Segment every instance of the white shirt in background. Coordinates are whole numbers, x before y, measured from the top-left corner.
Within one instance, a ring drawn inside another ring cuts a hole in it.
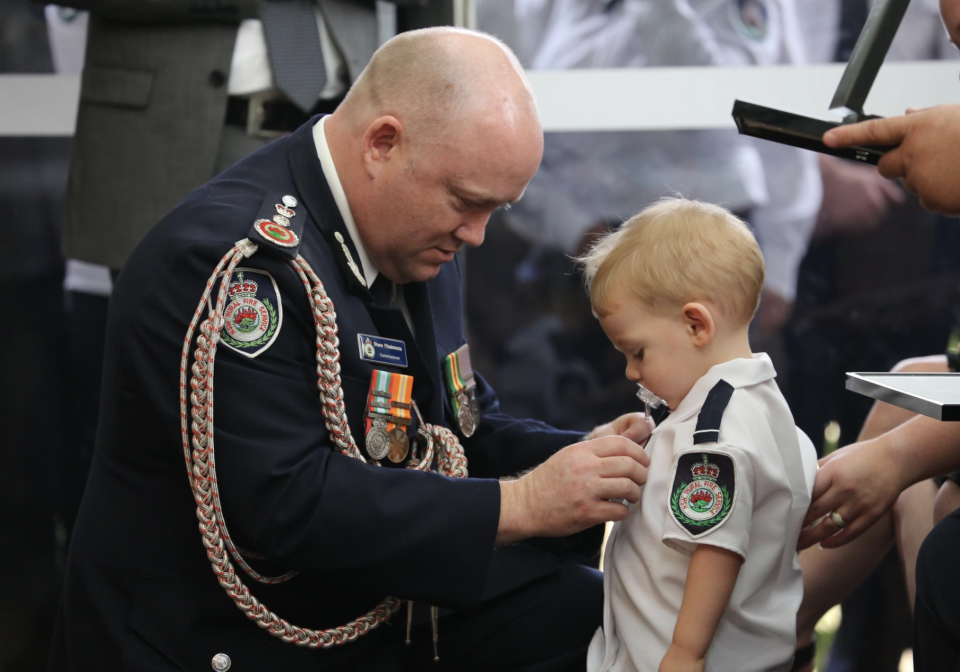
[[[238,32],[233,54],[228,85],[228,95],[250,95],[256,93],[270,92],[275,90],[262,23],[259,19],[248,19],[241,22]],[[348,85],[343,59],[330,36],[325,21],[318,7],[314,9],[327,78],[326,84],[320,95],[320,99],[334,99],[346,92]]]
[[[662,196],[676,195],[716,203],[736,212],[749,212],[767,262],[767,287],[788,299],[795,297],[797,273],[823,196],[815,154],[737,135],[732,122],[730,131],[599,132],[546,134],[543,164],[519,203],[510,211],[507,222],[518,234],[535,243],[571,254],[585,232],[603,219],[626,219]],[[532,69],[803,64],[805,59],[791,0],[624,0],[612,4],[607,0],[515,0],[516,48]],[[763,16],[762,27],[751,32],[742,21],[742,6]],[[670,91],[649,91],[648,105],[669,105]]]

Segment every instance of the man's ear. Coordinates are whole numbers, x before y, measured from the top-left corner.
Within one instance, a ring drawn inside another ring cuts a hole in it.
[[[712,315],[707,307],[699,303],[688,303],[681,308],[686,331],[696,347],[702,348],[711,344],[715,334],[715,323]]]
[[[388,161],[397,159],[401,144],[405,141],[405,130],[401,122],[395,117],[387,115],[376,119],[369,125],[362,139],[362,159],[365,170],[370,178],[376,178]]]

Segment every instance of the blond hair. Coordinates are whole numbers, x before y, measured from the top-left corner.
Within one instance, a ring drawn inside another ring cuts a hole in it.
[[[604,236],[580,259],[593,308],[598,315],[605,315],[614,309],[614,302],[623,298],[623,290],[660,313],[690,302],[708,302],[716,305],[725,317],[748,323],[757,309],[765,275],[764,260],[755,238],[746,224],[724,208],[711,204],[679,198],[666,198],[658,201],[624,223],[618,230]]]

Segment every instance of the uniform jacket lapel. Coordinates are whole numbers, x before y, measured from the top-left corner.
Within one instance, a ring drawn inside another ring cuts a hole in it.
[[[331,250],[347,288],[363,300],[379,335],[404,341],[407,347],[408,365],[402,372],[414,377],[414,398],[428,419],[437,422],[442,419],[442,389],[440,385],[440,368],[434,333],[435,328],[430,302],[429,283],[411,283],[404,286],[405,296],[417,334],[415,339],[400,310],[376,305],[368,288],[351,267],[351,260],[356,263],[359,256],[331,192],[317,156],[312,130],[319,116],[294,133],[290,147],[290,165],[295,183],[315,225]]]

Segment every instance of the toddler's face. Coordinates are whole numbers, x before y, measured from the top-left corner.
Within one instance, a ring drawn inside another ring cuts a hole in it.
[[[666,315],[651,311],[644,303],[632,297],[612,302],[614,309],[599,319],[602,328],[615,347],[626,357],[627,364],[625,374],[629,380],[640,383],[665,400],[671,409],[675,409],[700,377],[698,354],[678,308],[676,316]]]

